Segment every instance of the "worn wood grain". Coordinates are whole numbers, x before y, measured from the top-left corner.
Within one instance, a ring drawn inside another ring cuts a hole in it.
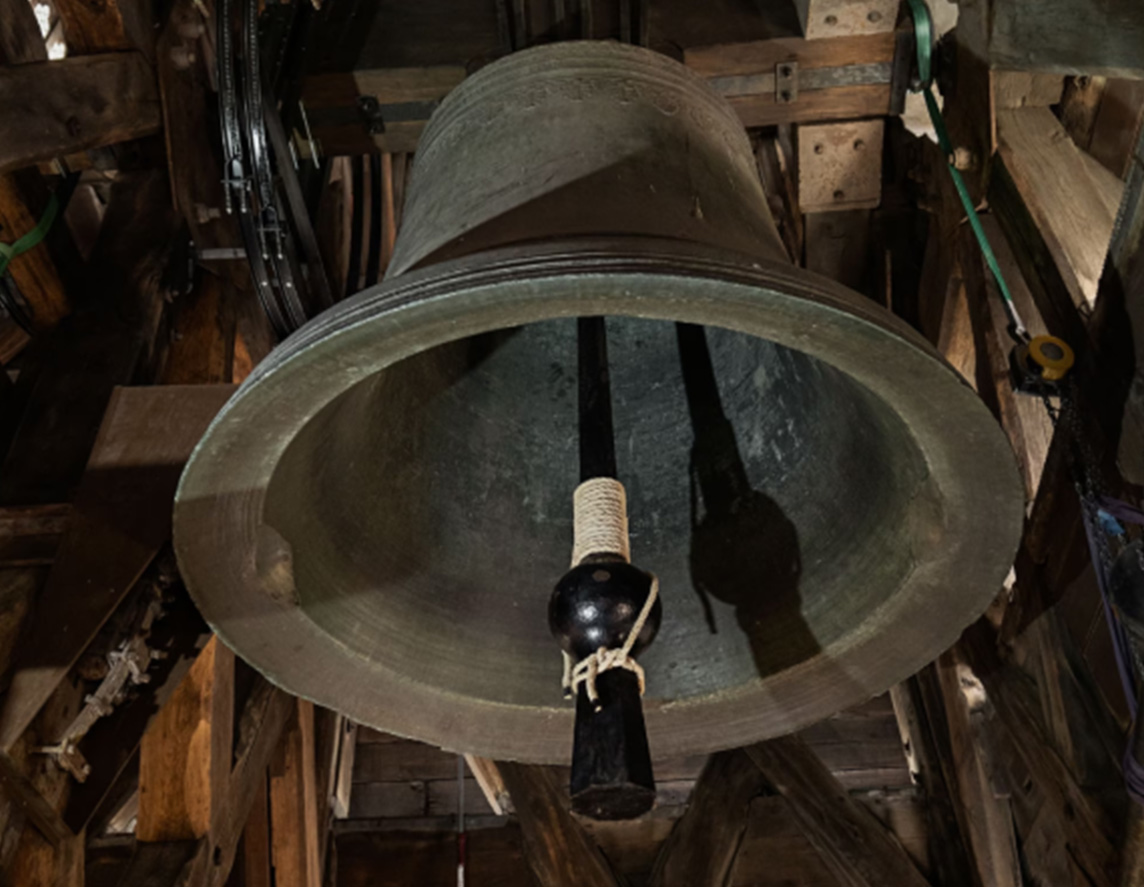
[[[1144,10],[1136,0],[994,0],[991,4],[991,23],[988,57],[992,66],[1005,69],[1049,71],[1062,74],[1101,74],[1116,76],[1144,77]]]
[[[0,0],[0,65],[17,65],[47,60],[46,46],[30,3],[20,0]]]
[[[743,751],[733,750],[713,755],[699,778],[688,809],[662,847],[649,883],[653,887],[721,887],[727,880],[748,824],[752,800],[766,789],[766,781]]]
[[[137,49],[150,57],[154,42],[153,24],[154,14],[147,0],[52,0],[62,25],[69,55],[88,55],[96,53]]]
[[[229,786],[234,702],[234,654],[215,637],[206,647],[144,736],[140,748],[140,804],[136,830],[137,840],[151,842],[198,840],[208,835]]]
[[[997,114],[999,152],[1014,183],[1035,220],[1077,306],[1087,311],[1093,307],[1124,185],[1107,170],[1075,146],[1061,124],[1049,109],[1041,107],[1000,110]]]
[[[172,497],[182,466],[207,425],[233,391],[227,386],[120,389],[114,394],[77,496],[73,515],[44,590],[39,610],[46,615],[31,628],[0,710],[0,749],[9,749],[22,734],[122,598],[135,583],[169,534]]]
[[[507,762],[497,762],[519,819],[525,855],[537,881],[547,887],[616,887],[616,880],[603,856],[584,830],[572,817],[567,808],[567,793],[562,790],[556,775],[550,768]]]
[[[870,812],[854,801],[803,741],[794,736],[751,745],[744,750],[772,787],[790,803],[793,814],[808,839],[816,848],[840,882],[846,885],[913,885],[923,887],[928,884],[897,840]]]
[[[28,306],[33,329],[40,331],[51,329],[71,311],[71,303],[47,242],[42,241],[31,249],[14,258],[7,268]],[[12,174],[0,174],[0,241],[12,243],[34,229],[40,221]]]
[[[319,862],[318,811],[313,703],[304,700],[298,700],[295,714],[288,723],[280,745],[270,765],[269,778],[272,857],[276,887],[320,887],[321,873]]]
[[[5,108],[4,126],[0,133],[0,173],[82,150],[106,146],[157,133],[161,127],[161,109],[153,71],[141,53],[122,52],[28,64],[0,69],[0,105]]]

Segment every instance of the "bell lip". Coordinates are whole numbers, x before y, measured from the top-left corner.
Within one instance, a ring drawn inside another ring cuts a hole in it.
[[[573,711],[560,702],[559,656],[554,646],[552,707],[513,705],[458,695],[371,661],[367,680],[360,655],[316,626],[299,607],[284,604],[255,572],[255,543],[265,488],[288,440],[327,403],[370,374],[428,348],[477,333],[549,319],[601,313],[720,326],[769,339],[829,363],[865,386],[905,419],[944,499],[946,536],[959,544],[916,566],[895,594],[845,637],[794,667],[718,694],[672,701],[644,700],[649,739],[655,758],[709,753],[792,732],[883,692],[945,651],[996,597],[1017,550],[1024,517],[1024,489],[1009,441],[977,394],[921,335],[876,304],[824,277],[791,266],[679,241],[626,237],[529,244],[473,255],[410,272],[359,293],[309,322],[272,352],[227,402],[192,453],[177,490],[173,520],[174,545],[187,588],[216,633],[270,680],[292,693],[337,709],[364,725],[447,748],[531,763],[561,763],[571,752]],[[870,353],[892,361],[897,371],[872,377]],[[305,647],[321,654],[320,663],[294,661],[294,652]],[[661,298],[665,281],[674,284],[671,298]],[[898,628],[869,631],[877,620]],[[208,572],[215,592],[203,597]]]

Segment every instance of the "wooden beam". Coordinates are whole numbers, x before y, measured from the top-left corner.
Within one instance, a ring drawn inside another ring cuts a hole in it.
[[[923,877],[897,840],[868,810],[850,796],[804,741],[796,737],[785,737],[750,746],[744,750],[773,788],[790,802],[792,810],[804,832],[842,884],[848,887],[880,887],[891,883],[899,887],[928,887],[928,881]]]
[[[242,887],[274,887],[274,882],[271,834],[269,782],[265,774],[254,792],[249,815],[242,834]]]
[[[0,568],[47,566],[53,562],[62,537],[72,512],[71,504],[55,504],[0,508]]]
[[[466,754],[465,759],[467,765],[477,782],[487,802],[495,815],[500,816],[505,815],[510,804],[508,793],[501,775],[495,761],[474,755]]]
[[[510,795],[520,823],[526,858],[538,882],[546,887],[616,887],[617,882],[602,854],[584,830],[572,817],[568,809],[567,793],[561,789],[558,775],[552,768],[499,761],[498,766]]]
[[[114,393],[77,497],[74,513],[39,603],[40,616],[28,634],[0,710],[0,751],[12,748],[170,534],[171,503],[182,466],[208,424],[234,389],[223,387],[175,387],[119,389]],[[105,590],[97,596],[88,591],[94,587]]]
[[[733,750],[712,755],[698,779],[686,812],[662,846],[649,881],[649,887],[721,887],[726,884],[748,825],[752,800],[765,791],[768,783],[743,750]]]
[[[144,736],[140,749],[140,804],[136,830],[137,840],[147,842],[198,840],[209,834],[228,787],[230,772],[234,701],[234,654],[216,638],[211,640]]]
[[[1000,157],[1040,231],[1078,309],[1087,314],[1093,307],[1124,184],[1092,158],[1077,148],[1050,109],[1043,106],[997,111],[997,126]]]
[[[71,311],[71,304],[49,248],[49,243],[45,240],[11,261],[8,269],[28,307],[33,330],[44,331],[53,328]],[[12,243],[35,228],[39,221],[38,214],[34,212],[16,177],[10,174],[0,174],[0,241]]]
[[[0,65],[17,65],[47,60],[46,46],[30,3],[25,0],[0,0]]]
[[[161,107],[152,69],[140,53],[122,52],[21,65],[0,69],[0,105],[5,108],[4,128],[0,134],[0,172],[27,166],[43,160],[158,133],[161,127]]]
[[[53,5],[60,19],[69,56],[91,55],[96,53],[137,49],[150,56],[154,43],[154,14],[150,4],[144,0],[105,0],[97,4],[76,0],[53,0]]]
[[[1144,76],[1144,8],[1135,0],[991,0],[988,58],[992,67],[1017,70],[1032,70],[1074,75],[1095,74],[1140,78]]]
[[[281,743],[270,766],[269,790],[273,864],[276,887],[320,887],[318,800],[315,770],[316,766],[313,704],[305,700],[298,700],[295,714],[288,723]]]
[[[926,819],[928,858],[936,883],[972,885],[981,881],[975,877],[968,850],[969,838],[963,831],[963,823],[958,814],[960,799],[955,782],[949,781],[951,763],[945,760],[950,754],[948,735],[943,735],[946,725],[943,711],[939,710],[937,718],[931,717],[932,710],[927,709],[922,680],[916,675],[892,688],[890,693],[912,776],[922,793]]]

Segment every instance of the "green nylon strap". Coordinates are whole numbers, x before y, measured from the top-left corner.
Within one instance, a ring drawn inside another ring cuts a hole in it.
[[[923,94],[928,112],[937,135],[939,147],[947,159],[947,166],[971,228],[988,267],[996,282],[1012,325],[1010,333],[1018,342],[1028,340],[1028,333],[1020,317],[1009,289],[980,220],[963,178],[953,162],[954,151],[943,119],[932,89],[932,62],[933,28],[929,10],[924,0],[907,0],[914,22],[919,80],[918,85],[910,90]]]
[[[51,193],[44,212],[36,226],[11,244],[0,242],[0,278],[4,275],[10,262],[16,257],[32,249],[42,241],[52,226],[57,215],[59,206],[55,193]]]

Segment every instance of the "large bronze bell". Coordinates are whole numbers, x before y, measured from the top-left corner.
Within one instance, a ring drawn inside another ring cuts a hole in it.
[[[787,262],[768,211],[746,134],[729,106],[680,64],[645,50],[611,44],[565,43],[517,53],[474,74],[444,100],[422,137],[388,280],[326,312],[278,347],[231,399],[201,442],[183,476],[175,511],[176,546],[186,582],[204,615],[228,644],[278,684],[363,723],[456,750],[535,763],[568,760],[574,707],[561,697],[561,659],[547,628],[547,597],[570,562],[572,493],[577,484],[576,317],[607,314],[617,459],[628,492],[633,559],[659,576],[664,613],[658,639],[640,660],[648,675],[644,706],[651,751],[658,756],[706,752],[790,732],[881,692],[945,650],[996,594],[1012,560],[1022,522],[1024,497],[1008,442],[975,394],[919,335],[873,302]]]

